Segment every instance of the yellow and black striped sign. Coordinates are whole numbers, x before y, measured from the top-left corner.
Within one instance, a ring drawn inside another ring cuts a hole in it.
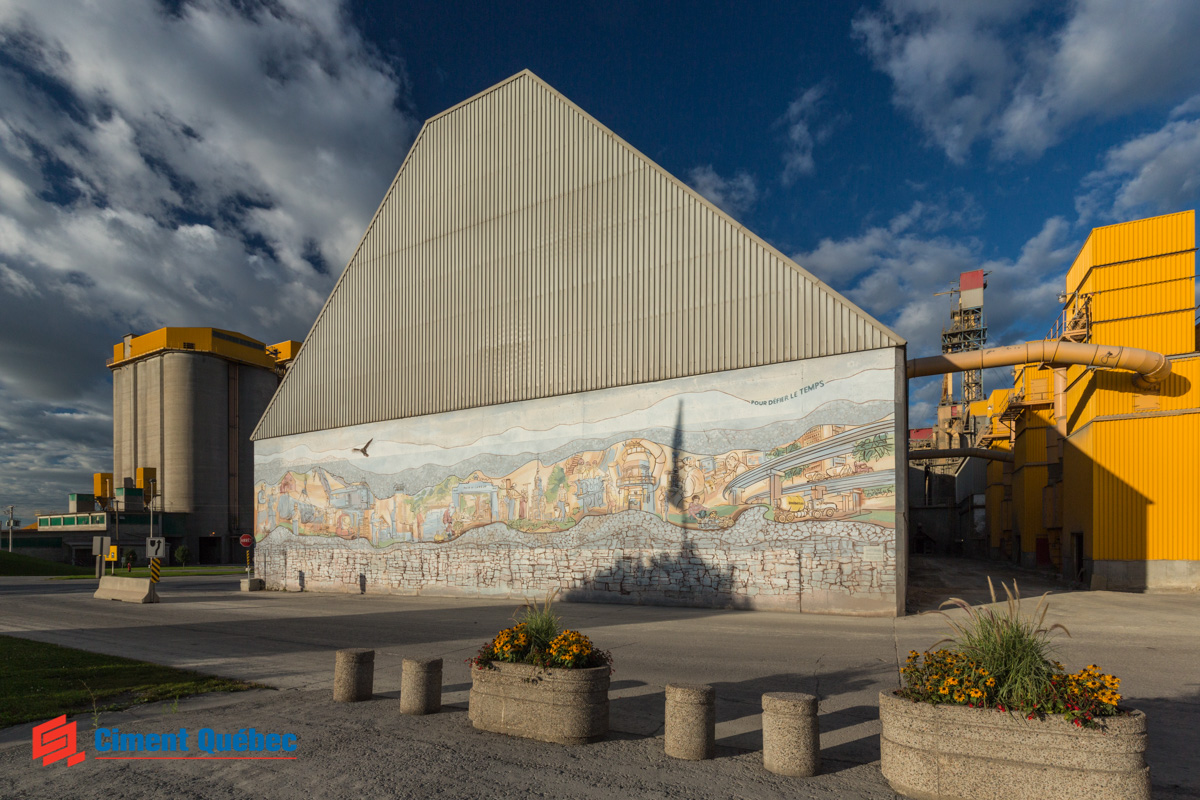
[[[160,578],[160,564],[158,558],[152,558],[150,563],[151,581],[153,583],[159,582]]]

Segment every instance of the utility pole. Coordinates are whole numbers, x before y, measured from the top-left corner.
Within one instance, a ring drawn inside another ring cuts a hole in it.
[[[7,506],[8,519],[7,521],[8,531],[8,552],[12,554],[13,548],[13,539],[12,530],[14,522],[13,516],[15,508],[14,504]]]
[[[150,515],[150,537],[154,538],[155,534],[153,508],[153,504],[156,494],[156,480],[152,478],[149,482],[150,492],[150,505],[149,509]]]

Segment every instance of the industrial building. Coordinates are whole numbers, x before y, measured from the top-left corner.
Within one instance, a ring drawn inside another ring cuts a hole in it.
[[[73,561],[90,564],[92,535],[127,536],[129,545],[141,550],[153,516],[156,534],[166,536],[172,549],[184,543],[200,563],[226,563],[234,559],[237,536],[252,530],[253,500],[253,455],[248,436],[271,398],[298,345],[292,341],[269,346],[237,332],[213,328],[166,327],[140,336],[128,335],[114,349],[108,364],[113,376],[113,471],[96,473],[91,493],[70,494],[67,513],[38,514],[38,532],[58,537],[61,554]],[[42,551],[54,551],[53,542],[40,541]]]
[[[427,121],[254,433],[256,571],[274,589],[525,597],[556,589],[567,599],[784,609],[793,611],[885,615],[903,614],[906,553],[904,439],[907,402],[904,340],[686,186],[527,70]]]
[[[943,528],[959,530],[958,541],[967,541],[972,533],[956,519],[966,497],[986,497],[986,551],[993,557],[1061,573],[1065,578],[1101,589],[1200,589],[1200,533],[1191,517],[1193,495],[1200,484],[1200,461],[1194,449],[1200,437],[1200,335],[1196,317],[1194,210],[1093,229],[1065,276],[1061,315],[1042,342],[946,358],[946,367],[1013,365],[1013,385],[966,405],[968,438],[948,445],[958,448],[949,480],[934,479],[934,491],[943,494]],[[932,451],[920,447],[933,433],[912,436],[910,458],[925,460]]]

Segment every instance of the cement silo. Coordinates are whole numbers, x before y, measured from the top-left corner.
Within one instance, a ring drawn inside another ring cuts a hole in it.
[[[274,393],[283,362],[290,356],[289,342],[274,349],[238,333],[208,328],[165,328],[140,336],[128,336],[116,346],[109,365],[113,372],[114,477],[117,485],[134,480],[138,469],[154,469],[156,485],[155,511],[186,514],[183,534],[172,546],[185,543],[201,562],[231,561],[237,536],[251,530],[253,457],[248,437]]]

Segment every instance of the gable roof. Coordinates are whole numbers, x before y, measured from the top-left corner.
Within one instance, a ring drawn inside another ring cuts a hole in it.
[[[427,120],[254,433],[256,439],[829,355],[902,345],[904,340],[678,180],[527,70]]]

